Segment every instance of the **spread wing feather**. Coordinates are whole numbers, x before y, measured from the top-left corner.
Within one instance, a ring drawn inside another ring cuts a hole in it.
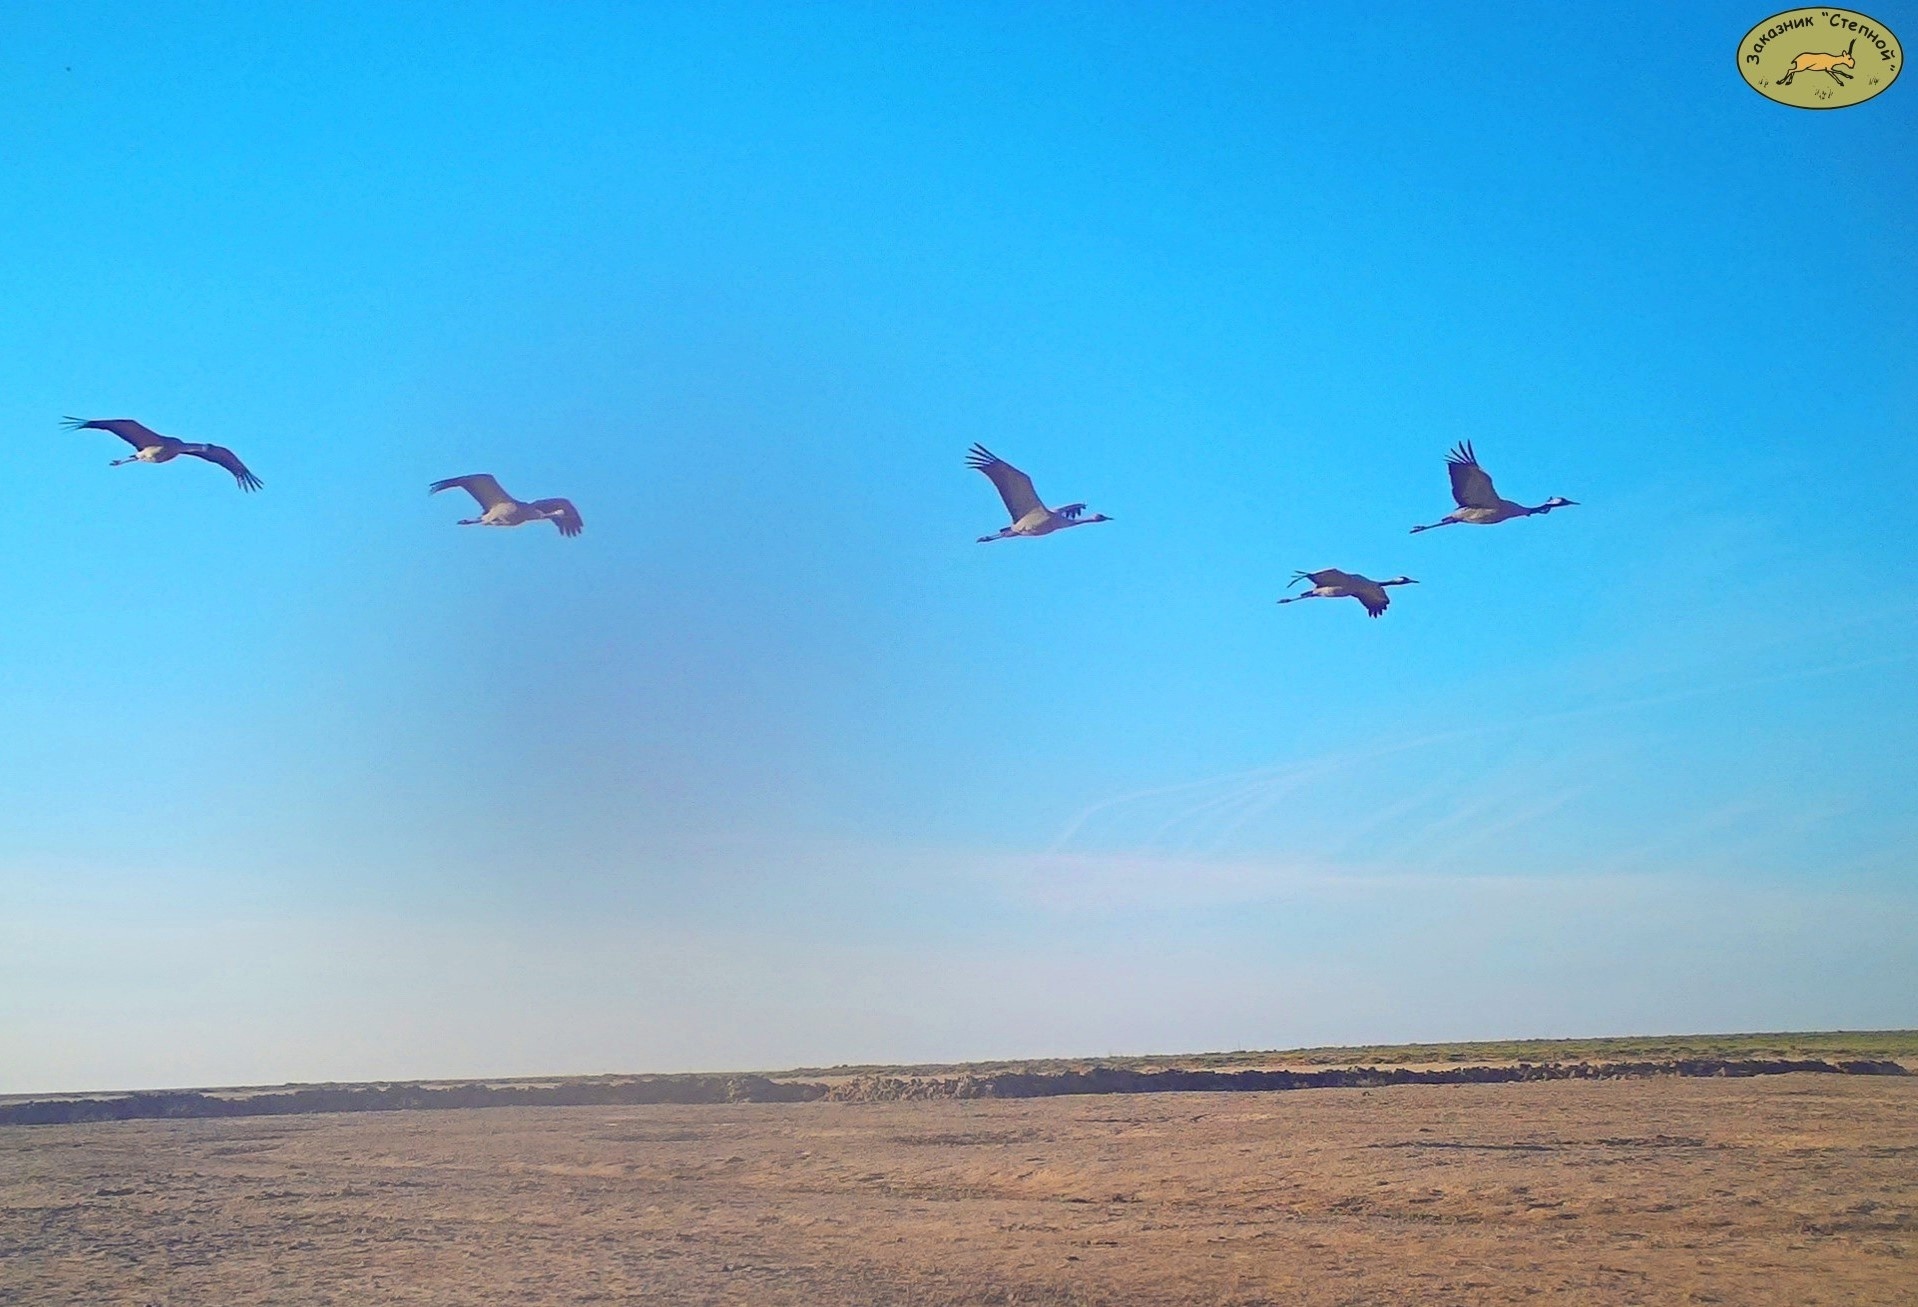
[[[1032,482],[1026,474],[992,454],[976,442],[968,453],[967,465],[984,473],[995,485],[1014,523],[1018,522],[1034,511],[1045,512],[1045,507],[1036,494]]]
[[[114,419],[90,420],[68,417],[62,420],[69,430],[95,429],[110,432],[130,444],[137,450],[161,445],[166,439],[137,421],[130,419]]]
[[[578,536],[583,530],[583,521],[578,511],[571,501],[563,498],[550,498],[533,501],[530,506],[554,522],[557,528],[563,536]]]
[[[436,493],[453,488],[465,489],[485,509],[490,509],[502,504],[515,502],[502,488],[491,474],[471,474],[464,476],[444,479],[431,484],[429,493]]]
[[[259,489],[262,483],[230,449],[212,444],[189,444],[181,447],[181,452],[217,464],[231,473],[242,490],[248,492]]]
[[[1460,508],[1498,508],[1500,500],[1490,477],[1478,462],[1470,442],[1463,442],[1446,456],[1454,500]]]

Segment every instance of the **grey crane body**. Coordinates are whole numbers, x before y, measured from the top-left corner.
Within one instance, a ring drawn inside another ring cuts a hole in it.
[[[168,462],[182,455],[199,458],[222,467],[231,474],[242,491],[250,492],[259,489],[262,483],[231,450],[218,445],[182,441],[153,431],[137,421],[127,418],[90,420],[68,417],[64,421],[69,430],[93,429],[110,432],[132,446],[135,452],[127,458],[112,460],[109,467],[135,462],[156,464]]]
[[[1048,508],[1038,497],[1030,479],[1026,474],[992,454],[981,445],[974,444],[968,454],[967,465],[983,473],[994,483],[1012,519],[1012,524],[992,535],[977,538],[980,543],[1012,538],[1041,536],[1065,529],[1113,520],[1104,514],[1085,514],[1085,503],[1068,504],[1056,509]]]
[[[1377,618],[1385,612],[1391,602],[1384,587],[1418,584],[1417,580],[1404,576],[1382,581],[1374,581],[1362,575],[1335,569],[1325,569],[1320,571],[1295,573],[1291,585],[1308,580],[1312,587],[1303,593],[1278,599],[1280,605],[1307,599],[1350,597],[1357,599],[1366,609],[1370,617]]]
[[[458,524],[498,527],[513,527],[532,522],[552,521],[563,536],[578,536],[583,531],[583,519],[570,500],[560,498],[520,501],[508,495],[491,474],[473,474],[436,481],[430,486],[429,494],[455,488],[466,489],[484,510],[478,518],[460,520]]]
[[[1415,533],[1455,524],[1489,525],[1519,517],[1545,514],[1557,508],[1577,505],[1575,501],[1556,496],[1538,505],[1526,506],[1499,496],[1489,475],[1478,462],[1470,442],[1463,442],[1446,456],[1447,465],[1457,509],[1436,523],[1414,526],[1411,530]]]

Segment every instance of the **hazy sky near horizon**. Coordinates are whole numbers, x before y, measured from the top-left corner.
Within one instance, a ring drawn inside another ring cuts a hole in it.
[[[691,1069],[1482,1037],[1918,1025],[1918,794],[1914,794],[1918,523],[1918,85],[1834,114],[1793,111],[1752,94],[1732,64],[1753,6],[1616,6],[1600,21],[1531,6],[589,5],[17,6],[0,19],[0,422],[13,489],[0,576],[0,1091],[447,1075]],[[975,439],[1115,522],[1038,541],[974,544],[1005,521],[990,485],[961,461]],[[231,445],[266,483],[253,497],[201,462],[107,469],[119,441],[57,426],[71,412]],[[1468,438],[1509,497],[1581,501],[1547,518],[1409,536],[1451,508],[1441,457]],[[424,494],[430,480],[484,469],[522,497],[573,496],[587,532],[460,530],[469,500]],[[1330,566],[1418,578],[1375,623],[1350,601],[1275,607],[1292,571]],[[1911,40],[1918,8],[1880,15]]]

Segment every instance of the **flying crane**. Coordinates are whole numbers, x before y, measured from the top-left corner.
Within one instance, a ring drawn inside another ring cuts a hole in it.
[[[1074,503],[1050,510],[1038,497],[1029,476],[975,442],[968,454],[967,465],[985,474],[997,489],[1012,519],[1011,525],[991,535],[978,538],[979,543],[1017,537],[1037,537],[1073,527],[1113,520],[1103,514],[1085,515],[1086,503]]]
[[[1452,524],[1493,524],[1518,517],[1545,514],[1557,508],[1577,505],[1575,501],[1556,496],[1538,505],[1529,507],[1498,496],[1489,475],[1478,462],[1470,442],[1462,442],[1446,458],[1454,498],[1458,508],[1436,523],[1412,527],[1412,534]]]
[[[473,474],[439,480],[431,484],[429,494],[455,488],[465,489],[484,510],[479,517],[459,520],[458,524],[497,527],[513,527],[532,522],[551,520],[563,536],[577,536],[583,531],[583,521],[572,501],[562,498],[550,498],[531,501],[520,501],[510,496],[491,474]]]
[[[182,455],[192,456],[218,465],[233,475],[240,489],[249,492],[259,489],[262,483],[231,450],[219,445],[187,442],[159,434],[135,420],[123,418],[90,420],[68,417],[63,420],[69,430],[95,429],[110,432],[131,445],[135,451],[130,457],[110,461],[109,467],[135,462],[154,464],[168,462]]]

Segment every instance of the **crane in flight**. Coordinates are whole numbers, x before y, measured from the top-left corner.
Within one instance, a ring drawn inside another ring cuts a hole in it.
[[[1538,505],[1530,507],[1499,497],[1490,476],[1477,461],[1470,441],[1463,442],[1447,455],[1446,462],[1457,509],[1438,522],[1412,527],[1412,534],[1452,524],[1492,524],[1523,516],[1546,514],[1556,508],[1577,505],[1575,501],[1556,496]]]
[[[1029,476],[975,443],[968,454],[967,465],[985,474],[997,489],[1012,519],[1012,524],[993,535],[977,538],[980,543],[1016,537],[1037,537],[1073,527],[1113,520],[1104,514],[1085,514],[1086,504],[1071,503],[1052,510],[1039,499]]]
[[[1295,573],[1291,585],[1307,580],[1312,583],[1311,588],[1299,594],[1279,599],[1278,603],[1283,604],[1314,598],[1352,597],[1359,600],[1373,619],[1381,616],[1389,606],[1390,600],[1384,587],[1418,584],[1414,579],[1404,576],[1376,582],[1364,576],[1335,569],[1325,569],[1320,571]]]
[[[168,462],[181,455],[193,456],[218,465],[231,473],[242,491],[249,492],[259,489],[262,484],[230,449],[217,445],[187,442],[161,435],[130,418],[90,420],[68,417],[63,420],[69,430],[96,429],[112,433],[131,445],[135,452],[129,457],[110,461],[109,467],[138,462],[153,464]]]
[[[510,527],[546,520],[552,521],[563,536],[578,536],[583,530],[583,519],[570,500],[560,498],[520,501],[507,494],[491,474],[472,474],[438,481],[431,484],[429,494],[455,488],[465,489],[484,510],[479,517],[460,520],[458,524]]]

